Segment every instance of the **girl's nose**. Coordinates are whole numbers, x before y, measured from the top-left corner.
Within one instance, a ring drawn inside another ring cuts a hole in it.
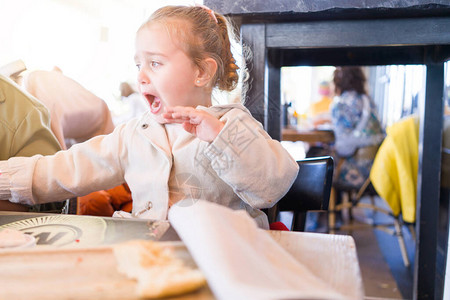
[[[150,83],[150,79],[147,75],[145,71],[141,69],[140,71],[139,69],[138,76],[138,82],[141,84],[146,84]]]

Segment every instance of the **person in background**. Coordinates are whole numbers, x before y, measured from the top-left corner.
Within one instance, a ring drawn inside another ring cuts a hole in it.
[[[318,92],[321,96],[320,100],[312,104],[311,105],[308,113],[308,117],[314,129],[331,130],[331,108],[332,98],[330,97],[331,93],[330,87],[330,83],[326,81],[322,81],[319,86]],[[327,156],[331,155],[331,147],[330,143],[314,142],[316,143],[309,143],[308,150],[305,157],[310,157]]]
[[[51,128],[63,148],[66,149],[75,143],[80,143],[98,135],[111,133],[114,128],[110,111],[105,101],[98,97],[74,80],[64,75],[58,67],[51,71],[38,70],[23,73],[21,84],[25,90],[42,102],[49,109],[51,116]]]
[[[28,157],[36,154],[49,155],[61,150],[61,147],[50,128],[50,120],[49,113],[45,106],[21,89],[17,84],[7,77],[0,75],[0,160],[5,160],[11,157]],[[5,201],[0,201],[0,210],[27,211],[38,211],[61,212],[65,203],[51,203],[44,205],[39,205],[31,206],[18,204]]]
[[[331,109],[332,124],[335,136],[335,158],[337,162],[336,175],[334,182],[335,188],[359,188],[369,176],[370,171],[374,158],[379,146],[385,137],[385,133],[378,118],[375,105],[368,95],[365,88],[366,78],[361,67],[346,66],[344,67],[337,67],[333,75],[333,82],[335,86],[335,95]]]
[[[114,128],[111,113],[105,102],[74,80],[64,75],[59,67],[54,67],[52,71],[39,70],[21,73],[18,78],[23,88],[33,95],[47,107],[51,115],[51,128],[61,145],[63,149],[68,149],[73,145],[87,140],[95,136],[111,133]],[[132,198],[127,185],[125,183],[107,190],[100,190],[78,198],[76,213],[83,215],[112,216],[114,209],[118,208],[126,211],[131,211]]]
[[[331,123],[331,114],[330,109],[332,101],[332,98],[330,97],[331,93],[330,87],[330,83],[326,81],[322,81],[319,86],[318,92],[321,97],[318,101],[311,104],[309,111],[309,117],[312,123],[315,128],[322,125],[326,125]]]
[[[6,75],[19,85],[33,93],[52,115],[51,130],[57,137],[64,150],[75,144],[92,136],[112,132],[113,128],[110,122],[110,114],[105,102],[71,79],[63,75],[61,69],[55,66],[52,71],[38,71],[26,72],[26,65],[21,59],[10,63],[0,68],[0,72]],[[84,196],[77,198],[76,213],[82,215],[111,216],[116,209],[131,212],[132,197],[128,187],[125,183],[111,189],[96,191]],[[47,204],[37,205],[32,210],[38,210],[42,207],[46,208],[58,207],[61,203],[55,203],[51,205]],[[73,137],[78,137],[77,141]],[[57,82],[58,86],[53,85]],[[88,116],[92,117],[90,121]]]
[[[298,165],[280,143],[269,136],[242,104],[212,105],[212,90],[232,91],[238,83],[238,68],[231,52],[228,23],[225,17],[207,8],[199,6],[167,6],[157,10],[137,31],[135,43],[136,50],[135,61],[138,71],[139,90],[149,104],[150,110],[141,117],[120,125],[111,134],[98,136],[51,156],[35,156],[31,158],[14,158],[0,162],[0,197],[15,203],[39,203],[58,200],[116,186],[126,181],[133,195],[133,214],[118,212],[115,216],[154,219],[166,219],[170,207],[183,200],[182,205],[188,205],[198,199],[204,199],[238,210],[245,210],[263,228],[269,228],[266,214],[259,209],[272,207],[289,189],[298,174]]]

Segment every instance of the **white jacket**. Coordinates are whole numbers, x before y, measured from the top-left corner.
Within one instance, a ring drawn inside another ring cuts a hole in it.
[[[258,223],[260,227],[268,228],[267,219],[259,209],[271,207],[288,191],[296,177],[299,166],[278,141],[271,139],[259,123],[250,114],[246,108],[239,104],[231,104],[198,109],[203,109],[225,122],[224,128],[212,143],[202,141],[184,130],[174,143],[170,145],[164,125],[157,123],[149,113],[119,126],[111,134],[96,137],[51,156],[36,155],[30,158],[16,157],[0,163],[0,199],[8,199],[12,202],[27,204],[51,202],[87,194],[94,191],[111,188],[126,181],[131,189],[133,201],[133,213],[143,218],[158,219],[166,219],[169,207],[169,192],[183,194],[185,198],[204,199],[224,205],[234,209],[245,209]],[[168,187],[169,178],[178,183],[176,186]],[[145,210],[150,203],[151,209]]]

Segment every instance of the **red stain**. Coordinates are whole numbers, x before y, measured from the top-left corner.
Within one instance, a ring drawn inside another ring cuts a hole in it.
[[[83,258],[82,257],[78,257],[77,259],[77,263],[81,263],[83,260]]]
[[[79,243],[81,241],[78,239],[76,239],[75,242]]]

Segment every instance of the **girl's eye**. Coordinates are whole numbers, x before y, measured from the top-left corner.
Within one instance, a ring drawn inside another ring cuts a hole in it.
[[[140,64],[136,64],[136,66],[138,70],[139,72],[141,68],[141,65]]]
[[[160,66],[160,63],[156,61],[151,61],[150,65],[151,65],[152,68],[156,68],[156,67]]]

